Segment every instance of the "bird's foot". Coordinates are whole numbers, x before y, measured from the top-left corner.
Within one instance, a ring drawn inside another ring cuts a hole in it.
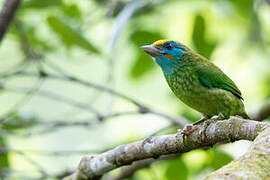
[[[211,116],[211,120],[224,120],[225,118],[225,116],[221,113],[219,113],[219,114],[212,117]]]
[[[210,118],[210,117],[206,115],[202,115],[202,118],[199,120],[191,124],[193,125],[197,125],[201,123]]]
[[[182,130],[178,129],[178,133],[183,135],[187,135],[187,136],[191,134],[196,130],[196,126],[192,124],[187,124]]]
[[[189,135],[193,133],[196,129],[196,125],[197,125],[205,121],[205,120],[209,119],[209,116],[205,115],[203,115],[201,119],[191,124],[187,124],[181,131],[179,128],[178,133],[185,135]]]

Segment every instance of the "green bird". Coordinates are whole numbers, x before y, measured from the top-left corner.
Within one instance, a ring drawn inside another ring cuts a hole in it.
[[[233,81],[215,65],[208,60],[177,41],[171,40],[159,40],[150,45],[146,45],[141,47],[146,53],[148,53],[161,68],[169,86],[176,96],[183,102],[190,107],[202,113],[202,119],[197,122],[201,122],[214,116],[219,119],[226,119],[232,116],[240,116],[244,118],[250,119],[245,111],[244,105],[242,101],[243,99],[240,91]]]

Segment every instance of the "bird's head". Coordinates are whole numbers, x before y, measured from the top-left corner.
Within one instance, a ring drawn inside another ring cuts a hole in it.
[[[188,48],[180,43],[176,41],[172,40],[159,40],[150,45],[146,45],[141,47],[142,49],[154,59],[157,64],[159,64],[164,71],[167,70],[171,70],[172,68],[173,67],[179,65],[181,58],[187,51],[188,53]]]

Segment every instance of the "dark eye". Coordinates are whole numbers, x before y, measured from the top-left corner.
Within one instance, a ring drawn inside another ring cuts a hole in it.
[[[173,45],[169,44],[166,44],[165,47],[166,49],[170,50],[174,48]]]

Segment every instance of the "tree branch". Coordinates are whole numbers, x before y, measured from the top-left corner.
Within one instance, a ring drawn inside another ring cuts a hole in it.
[[[247,152],[242,156],[238,159],[232,162],[216,171],[212,173],[205,178],[209,180],[221,179],[219,180],[228,179],[240,180],[251,179],[255,180],[260,179],[269,179],[270,175],[270,128],[266,128],[262,133],[261,132],[249,148]]]
[[[80,162],[78,168],[75,173],[70,176],[65,178],[67,180],[71,179],[75,180],[94,179],[98,179],[105,173],[122,166],[130,164],[134,161],[151,158],[157,158],[161,156],[166,155],[186,152],[195,149],[206,147],[210,147],[221,142],[225,143],[243,139],[248,140],[254,140],[258,134],[268,127],[270,127],[270,124],[266,123],[248,120],[244,120],[233,116],[231,119],[223,121],[212,122],[209,120],[202,125],[198,125],[196,130],[192,134],[185,138],[179,134],[175,134],[151,137],[144,140],[124,145],[121,145],[111,150],[94,157],[83,157]]]
[[[173,158],[178,157],[181,155],[179,154],[169,154],[171,155],[167,155],[160,157],[162,158],[155,159],[151,158],[137,161],[133,163],[131,164],[133,165],[123,167],[121,170],[120,174],[116,177],[115,178],[107,179],[106,178],[103,180],[124,180],[124,179],[132,177],[136,171],[151,166],[151,164],[157,161],[163,160],[167,160]]]
[[[5,0],[5,1],[3,5],[2,9],[0,13],[0,42],[1,42],[10,25],[13,18],[20,4],[21,0]]]

